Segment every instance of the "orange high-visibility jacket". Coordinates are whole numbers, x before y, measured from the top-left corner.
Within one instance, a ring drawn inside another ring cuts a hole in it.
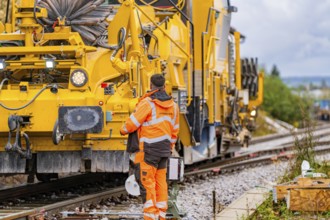
[[[176,142],[179,129],[179,110],[178,106],[171,97],[167,95],[165,91],[158,91],[140,101],[137,106],[134,113],[131,114],[121,129],[121,134],[127,134],[138,130],[139,144],[140,151],[157,156],[164,157],[170,156],[171,152],[171,148],[173,148]]]

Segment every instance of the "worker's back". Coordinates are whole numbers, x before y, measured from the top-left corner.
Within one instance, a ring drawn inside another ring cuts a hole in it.
[[[177,140],[172,139],[171,135],[174,129],[177,116],[177,105],[170,96],[167,95],[165,91],[161,90],[144,99],[142,105],[149,105],[151,109],[150,113],[147,117],[145,121],[141,126],[139,135],[141,144],[142,142],[145,153],[161,155],[165,157],[169,157],[171,150],[171,143]]]

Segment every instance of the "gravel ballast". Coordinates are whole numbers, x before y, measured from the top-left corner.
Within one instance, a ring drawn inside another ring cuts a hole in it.
[[[271,164],[258,167],[249,168],[233,173],[224,174],[217,176],[211,177],[205,180],[200,180],[190,183],[185,184],[184,189],[180,191],[178,198],[178,204],[181,210],[186,212],[189,219],[213,219],[213,190],[216,190],[216,198],[218,205],[218,209],[219,211],[231,203],[247,191],[256,187],[265,187],[271,189],[271,185],[276,184],[280,177],[284,175],[290,162],[275,162]],[[316,157],[319,161],[330,160],[330,154],[320,156]]]

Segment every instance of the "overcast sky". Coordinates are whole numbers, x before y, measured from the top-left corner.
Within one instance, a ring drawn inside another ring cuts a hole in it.
[[[238,7],[238,12],[233,14],[232,26],[247,36],[245,43],[241,46],[242,56],[253,56],[259,58],[259,63],[265,64],[266,68],[270,70],[273,64],[277,65],[281,73],[281,77],[294,76],[330,76],[330,0],[237,0],[231,0],[231,4]]]

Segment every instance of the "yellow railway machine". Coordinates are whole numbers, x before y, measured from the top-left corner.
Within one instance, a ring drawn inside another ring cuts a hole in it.
[[[184,158],[186,165],[235,151],[234,145],[247,146],[257,113],[257,107],[262,103],[263,85],[263,74],[258,73],[256,59],[240,59],[240,43],[244,37],[237,31],[230,27],[231,17],[237,10],[229,1],[211,0],[173,0],[145,1],[123,0],[119,1],[91,0],[11,0],[6,15],[6,23],[0,23],[0,174],[25,173],[47,175],[57,173],[92,172],[127,172],[129,168],[129,155],[125,152],[128,137],[120,135],[119,130],[125,120],[132,112],[139,98],[150,88],[149,79],[155,73],[162,73],[166,78],[166,90],[173,97],[180,107],[180,131],[176,151]]]

